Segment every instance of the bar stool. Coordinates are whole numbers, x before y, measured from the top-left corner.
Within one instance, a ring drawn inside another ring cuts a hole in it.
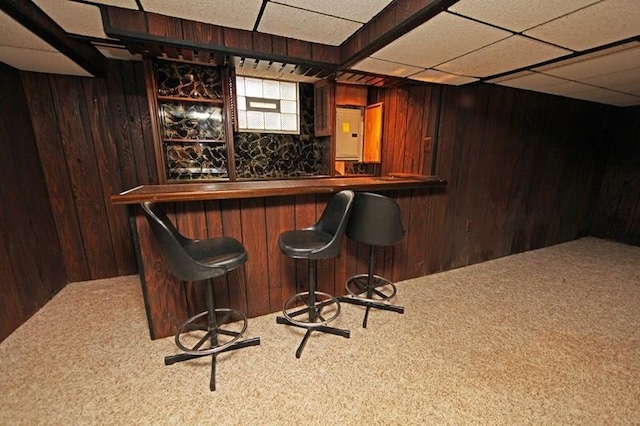
[[[402,222],[400,206],[393,199],[375,193],[361,192],[356,194],[352,211],[346,232],[347,236],[354,241],[369,245],[369,252],[368,273],[355,275],[347,279],[346,289],[350,296],[343,296],[338,299],[346,303],[355,304],[366,307],[362,328],[367,328],[368,316],[371,308],[404,313],[404,307],[393,305],[388,302],[396,295],[396,286],[386,278],[375,274],[375,246],[391,246],[401,241],[405,233]]]
[[[277,316],[277,323],[303,328],[307,330],[296,352],[296,358],[300,358],[303,350],[312,332],[316,331],[350,338],[350,331],[325,325],[337,318],[340,312],[340,304],[337,298],[329,294],[316,290],[317,270],[317,260],[336,257],[339,253],[354,198],[354,192],[349,190],[343,190],[332,196],[317,223],[310,227],[302,229],[283,232],[279,237],[279,247],[285,255],[295,259],[308,259],[308,291],[299,293],[288,299],[284,304],[282,312],[284,316]]]
[[[181,281],[204,281],[206,288],[206,300],[207,310],[190,318],[180,326],[175,336],[175,342],[182,353],[165,357],[165,365],[171,365],[175,363],[211,355],[212,359],[211,366],[210,391],[215,391],[216,356],[221,353],[261,344],[259,337],[239,341],[247,327],[247,318],[242,312],[232,309],[214,307],[213,278],[221,276],[243,265],[247,259],[246,250],[240,242],[231,237],[219,237],[208,239],[189,239],[180,234],[173,225],[160,205],[150,202],[146,202],[141,205],[164,257],[173,275]]]

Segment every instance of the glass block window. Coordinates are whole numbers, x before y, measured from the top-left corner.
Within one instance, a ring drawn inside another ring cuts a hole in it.
[[[278,133],[300,134],[299,120],[299,101],[298,84],[294,82],[279,81],[250,77],[237,76],[236,80],[238,127],[241,132]]]

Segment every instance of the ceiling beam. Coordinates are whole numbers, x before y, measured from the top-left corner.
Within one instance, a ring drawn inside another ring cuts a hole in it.
[[[72,38],[54,21],[32,2],[29,0],[2,0],[0,3],[0,8],[15,20],[72,60],[85,70],[94,76],[102,78],[105,74],[105,57],[90,43]]]
[[[232,28],[161,15],[153,13],[106,6],[101,6],[104,30],[108,36],[144,47],[149,46],[184,48],[227,55],[316,67],[332,71],[336,69],[340,56],[339,47],[330,45],[305,41],[253,31]],[[137,52],[154,56],[153,52]]]
[[[429,20],[442,11],[455,4],[459,0],[394,0],[374,18],[364,25],[344,42],[340,45],[341,69],[348,68]],[[430,42],[425,39],[425,43]]]

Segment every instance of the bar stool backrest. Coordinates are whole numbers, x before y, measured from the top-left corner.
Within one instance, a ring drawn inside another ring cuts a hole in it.
[[[159,204],[151,202],[143,202],[141,205],[164,257],[168,264],[170,270],[174,276],[180,280],[187,281],[198,281],[223,275],[228,270],[223,267],[218,267],[214,264],[200,262],[189,253],[187,247],[200,240],[192,240],[185,237],[179,233],[167,216],[164,210]],[[202,248],[207,248],[203,244]],[[216,247],[216,251],[221,251]]]
[[[341,244],[349,218],[355,194],[350,190],[343,190],[332,196],[324,210],[319,220],[312,226],[306,229],[316,230],[324,232],[333,236],[332,240],[320,250],[311,254],[310,258],[313,258],[320,254],[322,258],[329,258],[337,256],[340,252]]]
[[[400,208],[396,201],[388,197],[378,194],[366,192],[360,192],[356,194],[350,218],[346,232],[349,238],[358,242],[378,246],[388,246],[393,245],[401,241],[405,233],[403,226],[401,212]]]

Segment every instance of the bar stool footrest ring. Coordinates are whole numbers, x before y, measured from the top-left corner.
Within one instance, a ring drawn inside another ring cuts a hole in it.
[[[285,318],[291,323],[307,329],[319,327],[327,324],[339,316],[340,312],[340,304],[337,298],[325,292],[315,291],[314,295],[315,303],[311,308],[309,300],[310,292],[303,292],[295,294],[284,303],[282,312]],[[331,317],[325,317],[322,311],[328,311]],[[305,320],[294,318],[300,316],[301,318],[304,313],[308,313],[304,316]],[[315,320],[311,313],[311,309],[315,309]],[[300,306],[300,302],[305,306]]]
[[[346,289],[349,294],[359,299],[366,300],[374,302],[387,301],[395,297],[397,290],[395,285],[387,279],[378,275],[373,275],[373,285],[369,288],[369,274],[358,274],[347,279],[346,284]],[[370,290],[372,297],[367,297]]]
[[[212,330],[205,326],[197,326],[196,324],[199,319],[208,315],[207,311],[202,312],[190,318],[181,325],[175,336],[175,342],[179,349],[188,354],[193,355],[204,356],[219,353],[230,347],[240,339],[246,330],[248,322],[245,314],[241,311],[228,308],[218,308],[214,310],[216,314],[222,314],[227,320],[234,319],[234,321],[224,322]],[[200,338],[200,342],[190,348],[183,343],[184,335],[196,330],[205,331],[204,337]],[[200,347],[210,340],[210,336],[215,333],[215,337],[214,342],[218,341],[218,335],[230,336],[231,339],[221,344],[217,342],[212,348],[210,345],[202,350]]]

